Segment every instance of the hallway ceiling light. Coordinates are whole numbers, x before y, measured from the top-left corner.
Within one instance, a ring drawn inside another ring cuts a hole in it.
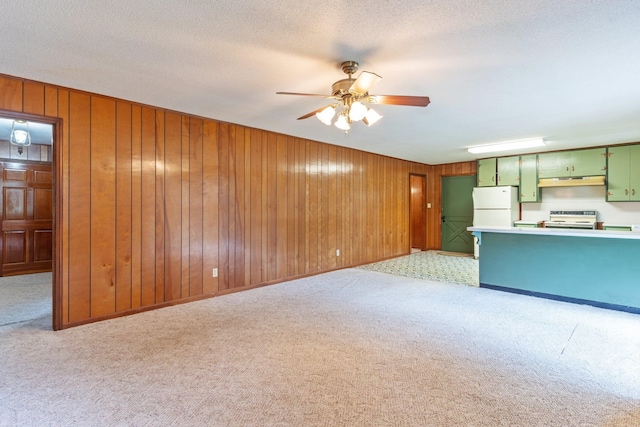
[[[10,137],[11,144],[18,146],[18,153],[21,154],[23,153],[23,148],[27,146],[31,145],[31,136],[29,130],[29,125],[27,121],[21,120],[13,120],[12,127]]]

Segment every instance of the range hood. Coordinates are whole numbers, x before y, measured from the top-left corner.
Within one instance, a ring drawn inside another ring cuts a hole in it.
[[[577,177],[555,178],[543,178],[539,179],[538,187],[563,187],[586,186],[601,186],[605,185],[605,176],[588,176],[586,177]]]

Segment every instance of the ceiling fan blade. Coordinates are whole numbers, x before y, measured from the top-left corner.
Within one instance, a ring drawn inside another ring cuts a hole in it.
[[[291,95],[304,96],[319,97],[328,98],[332,98],[332,96],[331,95],[317,94],[300,93],[290,92],[276,92],[276,94]]]
[[[324,106],[316,110],[297,118],[297,120],[301,120],[306,119],[325,109],[328,106]]]
[[[349,92],[361,94],[367,93],[372,86],[382,79],[380,76],[374,73],[363,71],[350,87]]]
[[[372,95],[368,97],[367,101],[372,104],[402,105],[407,106],[426,107],[430,102],[429,97],[423,96],[411,96],[389,95]]]

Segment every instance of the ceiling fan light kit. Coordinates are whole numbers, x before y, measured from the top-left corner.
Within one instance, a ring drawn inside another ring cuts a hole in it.
[[[365,71],[361,72],[358,78],[354,80],[352,76],[358,69],[359,64],[354,61],[346,61],[341,64],[342,71],[347,74],[348,78],[339,80],[332,84],[332,95],[311,94],[287,92],[277,92],[277,94],[294,95],[320,97],[338,100],[339,102],[319,109],[298,118],[299,121],[315,115],[323,124],[331,125],[333,118],[337,115],[334,125],[339,129],[347,133],[353,123],[360,121],[370,126],[380,120],[382,116],[363,103],[415,106],[425,107],[431,102],[426,96],[372,95],[368,93],[369,89],[381,79],[377,74]]]

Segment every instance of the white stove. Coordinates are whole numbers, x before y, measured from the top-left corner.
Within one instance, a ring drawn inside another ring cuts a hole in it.
[[[597,212],[592,210],[586,211],[550,211],[549,220],[545,222],[545,228],[551,228],[578,229],[595,229],[597,224]]]

